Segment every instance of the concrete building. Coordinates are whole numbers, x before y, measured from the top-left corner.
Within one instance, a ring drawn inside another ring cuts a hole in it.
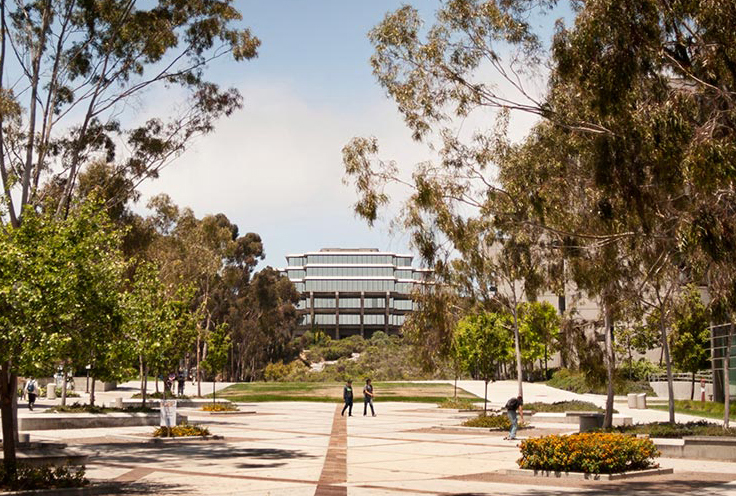
[[[298,308],[301,315],[297,333],[302,334],[308,330],[321,330],[336,339],[353,335],[359,335],[368,338],[376,331],[382,331],[388,334],[397,334],[414,305],[411,296],[414,285],[424,283],[432,272],[428,269],[412,268],[413,255],[382,252],[377,249],[355,249],[327,248],[316,252],[287,255],[287,267],[283,270],[302,295]]]

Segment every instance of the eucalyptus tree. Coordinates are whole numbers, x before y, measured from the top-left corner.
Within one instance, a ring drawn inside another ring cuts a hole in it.
[[[52,207],[58,216],[67,213],[81,167],[93,158],[117,162],[116,174],[131,179],[133,187],[148,177],[155,177],[163,166],[184,151],[193,138],[212,131],[216,120],[242,107],[242,97],[236,89],[222,89],[208,75],[208,64],[227,55],[238,62],[253,58],[260,43],[248,30],[232,26],[242,18],[229,0],[173,2],[162,0],[142,4],[129,0],[109,0],[101,2],[82,2],[75,0],[0,2],[0,176],[2,183],[3,223],[20,224],[26,205],[40,205],[44,183],[53,181],[61,191]],[[163,91],[173,96],[174,106],[159,108],[160,115],[141,120],[139,111],[147,100]]]

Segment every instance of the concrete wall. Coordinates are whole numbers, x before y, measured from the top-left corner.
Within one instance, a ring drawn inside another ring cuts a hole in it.
[[[690,399],[691,391],[691,381],[673,381],[673,386],[675,399]],[[652,388],[658,397],[664,398],[668,398],[668,389],[666,381],[650,381],[649,383]],[[700,383],[696,380],[694,399],[699,401],[701,398]],[[706,400],[710,400],[712,393],[712,384],[706,384]]]

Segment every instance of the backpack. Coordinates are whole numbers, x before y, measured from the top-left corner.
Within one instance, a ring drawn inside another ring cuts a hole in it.
[[[34,383],[29,383],[27,387],[27,391],[30,393],[34,393],[35,391],[35,387]]]
[[[512,397],[514,398],[509,399],[504,407],[508,410],[517,410],[519,403],[518,399],[516,397]]]

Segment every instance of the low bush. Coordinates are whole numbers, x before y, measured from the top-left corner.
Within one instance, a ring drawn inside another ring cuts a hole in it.
[[[447,398],[438,403],[438,407],[443,408],[451,409],[468,410],[474,410],[479,409],[474,406],[474,400],[469,399],[457,398]]]
[[[552,435],[522,441],[520,448],[522,456],[517,462],[520,468],[560,472],[580,472],[594,474],[604,474],[619,473],[656,467],[654,460],[660,453],[650,439],[614,433],[584,433],[569,435]]]
[[[0,464],[0,490],[28,490],[51,489],[83,487],[90,483],[85,477],[85,468],[81,466],[43,466],[39,467],[22,464],[18,464],[15,477],[5,483],[3,483],[7,478],[2,464]]]
[[[544,412],[557,412],[582,411],[603,412],[604,409],[597,407],[594,403],[577,400],[573,400],[571,401],[563,401],[551,403],[536,402],[525,404],[523,407],[525,411]]]
[[[154,437],[185,437],[206,436],[210,435],[209,430],[205,427],[197,425],[185,423],[181,423],[183,424],[171,427],[158,427],[153,434]]]
[[[70,405],[62,406],[61,405],[52,407],[47,410],[48,412],[65,413],[92,413],[99,414],[119,412],[140,413],[149,413],[158,411],[159,410],[148,407],[136,406],[132,406],[121,408],[107,407],[93,406],[86,404],[81,404],[77,402]]]
[[[611,431],[623,433],[638,434],[645,434],[655,438],[681,438],[684,436],[705,436],[736,437],[736,428],[725,429],[722,425],[702,420],[683,423],[670,424],[667,422],[658,422],[646,424],[638,424],[631,426],[621,426],[613,428]]]
[[[509,430],[511,426],[510,420],[506,414],[488,414],[490,415],[481,414],[476,417],[465,421],[461,425],[468,427],[480,427],[498,430]],[[518,429],[523,429],[528,427],[528,424],[520,421],[518,425]]]
[[[568,369],[559,369],[546,384],[552,387],[581,394],[591,393],[594,394],[607,394],[607,384],[592,380],[591,376],[582,372]],[[614,394],[619,395],[625,395],[629,393],[643,393],[654,394],[647,381],[632,381],[628,380],[624,372],[617,370],[615,375],[614,386]]]
[[[225,403],[221,402],[216,403],[208,403],[202,406],[201,411],[215,412],[238,411],[238,407],[230,402]]]

